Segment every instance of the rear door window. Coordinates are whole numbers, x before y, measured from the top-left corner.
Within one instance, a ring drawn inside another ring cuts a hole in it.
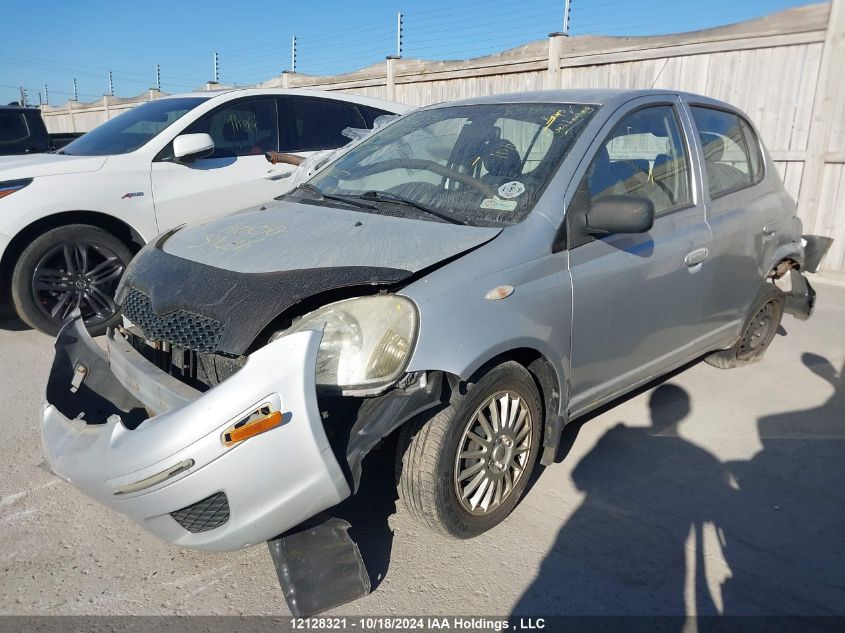
[[[759,180],[762,160],[759,154],[759,143],[755,143],[756,152],[749,152],[741,118],[734,113],[701,106],[691,106],[691,111],[693,119],[697,128],[702,148],[708,187],[711,197],[717,197],[750,186]],[[750,132],[750,126],[744,125]]]
[[[8,143],[25,140],[29,134],[28,127],[23,113],[17,112],[0,113],[0,142]]]
[[[342,131],[347,128],[364,128],[369,127],[354,103],[304,97],[285,97],[280,100],[280,113],[281,151],[293,152],[300,151],[312,151],[338,148],[348,143],[350,139],[343,135]]]

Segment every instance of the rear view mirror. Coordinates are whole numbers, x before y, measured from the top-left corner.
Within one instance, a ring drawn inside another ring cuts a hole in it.
[[[643,233],[648,231],[653,227],[655,213],[653,203],[646,198],[612,195],[608,195],[600,198],[594,202],[586,216],[586,232],[592,235],[606,235],[622,233]]]
[[[210,156],[214,151],[215,147],[213,139],[206,133],[195,133],[191,134],[183,134],[176,137],[173,142],[173,150],[176,160],[187,163]]]

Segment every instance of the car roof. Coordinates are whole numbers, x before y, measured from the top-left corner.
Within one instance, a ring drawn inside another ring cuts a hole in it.
[[[279,95],[316,97],[340,101],[345,101],[386,110],[398,113],[405,113],[414,107],[396,102],[370,97],[334,91],[307,89],[261,88],[227,88],[207,91],[198,91],[169,95],[165,98],[202,97],[206,98],[225,97],[222,101],[237,97],[246,96]]]
[[[715,104],[734,109],[727,104],[705,96],[675,90],[659,89],[565,89],[559,90],[531,91],[474,97],[458,101],[438,104],[429,107],[483,104],[512,103],[565,103],[588,104],[604,106],[618,106],[635,98],[653,96],[678,96],[695,102]]]

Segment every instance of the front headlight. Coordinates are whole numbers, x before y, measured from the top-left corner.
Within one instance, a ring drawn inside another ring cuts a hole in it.
[[[274,338],[309,329],[323,329],[323,336],[318,353],[316,379],[318,386],[339,387],[345,392],[380,389],[394,382],[406,367],[417,334],[417,313],[412,301],[397,295],[379,295],[350,299],[327,305],[302,317],[287,330],[277,333]]]

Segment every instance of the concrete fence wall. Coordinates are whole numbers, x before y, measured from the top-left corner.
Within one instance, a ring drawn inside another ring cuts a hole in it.
[[[745,110],[758,126],[790,193],[796,198],[806,231],[836,238],[822,266],[828,269],[845,270],[845,71],[845,0],[828,3],[809,5],[743,23],[684,34],[644,37],[554,36],[494,55],[465,61],[432,61],[393,59],[344,75],[321,77],[287,73],[263,83],[261,87],[289,87],[337,90],[422,105],[480,95],[552,88],[662,88],[692,91],[727,101]],[[64,106],[43,108],[50,131],[85,131],[136,103],[159,96],[152,90],[132,100],[109,97],[92,104],[69,103]]]

